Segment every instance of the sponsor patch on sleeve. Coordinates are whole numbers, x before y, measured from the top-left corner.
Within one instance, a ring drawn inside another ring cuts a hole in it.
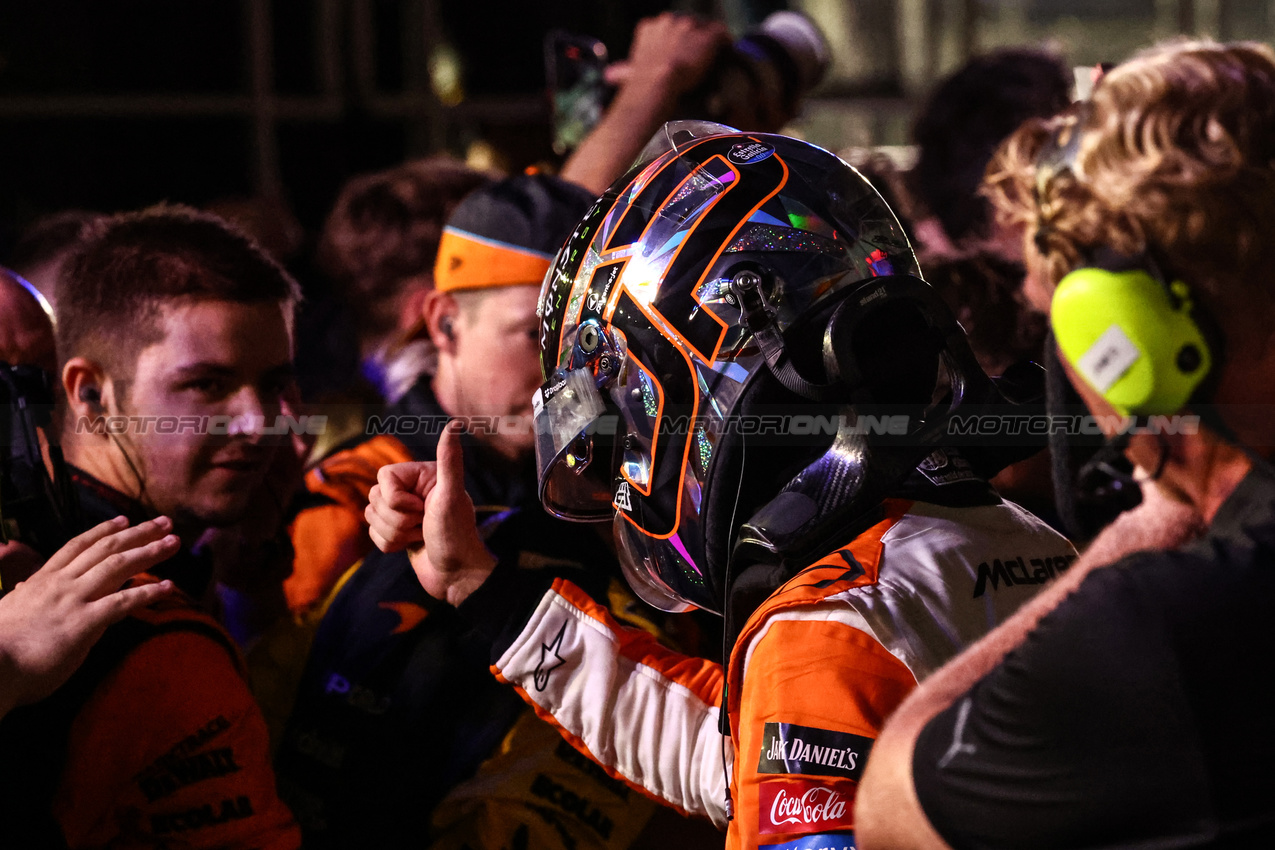
[[[815,780],[790,778],[764,780],[759,786],[759,834],[828,832],[841,829],[848,830],[853,829],[853,805],[855,784],[846,780],[836,779]]]
[[[856,846],[853,836],[849,834],[821,834],[805,836],[797,840],[774,844],[760,845],[758,850],[854,850]]]
[[[792,774],[838,777],[859,780],[872,744],[872,739],[848,733],[777,722],[766,722],[757,772],[769,774]]]

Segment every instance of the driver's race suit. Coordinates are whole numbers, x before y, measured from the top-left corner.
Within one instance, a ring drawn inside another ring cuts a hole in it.
[[[547,590],[530,574],[504,561],[459,610],[493,640],[493,674],[510,684],[579,751],[637,790],[683,812],[707,817],[728,832],[727,847],[802,850],[853,847],[853,806],[857,785],[872,745],[887,717],[921,680],[1003,620],[1076,558],[1068,542],[1031,514],[994,496],[990,504],[956,507],[897,499],[885,501],[882,520],[778,587],[748,618],[730,654],[728,667],[670,652],[644,632],[624,627],[569,580],[559,576]],[[719,733],[719,706],[726,705],[730,736]]]

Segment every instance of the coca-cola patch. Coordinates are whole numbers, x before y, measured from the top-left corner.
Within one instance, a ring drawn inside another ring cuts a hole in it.
[[[838,829],[851,829],[853,825],[853,804],[855,783],[844,780],[815,781],[800,779],[777,779],[760,782],[759,832],[763,834],[821,832]]]

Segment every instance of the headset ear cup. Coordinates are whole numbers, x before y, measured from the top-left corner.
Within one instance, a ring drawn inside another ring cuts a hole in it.
[[[1121,415],[1170,415],[1183,409],[1211,370],[1215,354],[1202,330],[1192,316],[1188,289],[1178,281],[1168,288],[1143,268],[1117,272],[1088,266],[1069,273],[1058,285],[1051,304],[1050,321],[1060,352],[1077,373]]]

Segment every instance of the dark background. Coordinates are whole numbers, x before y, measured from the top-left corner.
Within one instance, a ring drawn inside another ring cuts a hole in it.
[[[913,111],[935,80],[976,52],[1008,44],[1042,44],[1080,65],[1123,58],[1131,50],[1178,33],[1267,40],[1275,30],[1275,4],[1251,0],[485,0],[0,0],[0,263],[20,231],[39,216],[70,207],[114,212],[165,200],[201,205],[230,198],[271,197],[286,202],[312,238],[341,184],[350,176],[443,149],[464,156],[478,142],[509,171],[552,159],[542,46],[545,34],[554,27],[602,38],[614,59],[626,56],[636,21],[670,8],[725,19],[737,35],[779,7],[793,6],[813,15],[829,37],[835,63],[793,130],[826,147],[905,144]],[[438,67],[452,68],[450,86]]]
[[[23,227],[40,215],[71,207],[111,211],[167,200],[203,205],[217,199],[265,194],[282,195],[309,231],[317,227],[341,183],[351,174],[383,167],[439,148],[462,154],[474,139],[487,139],[514,169],[551,156],[542,49],[543,35],[555,26],[599,36],[621,57],[638,19],[667,9],[669,0],[551,0],[475,0],[471,2],[256,0],[21,0],[0,5],[0,257]],[[446,44],[461,63],[465,99],[446,110],[430,89],[427,57],[437,44]],[[258,135],[273,136],[274,149],[263,163]],[[269,44],[264,75],[261,66],[260,42]],[[263,99],[273,117],[261,121]]]

